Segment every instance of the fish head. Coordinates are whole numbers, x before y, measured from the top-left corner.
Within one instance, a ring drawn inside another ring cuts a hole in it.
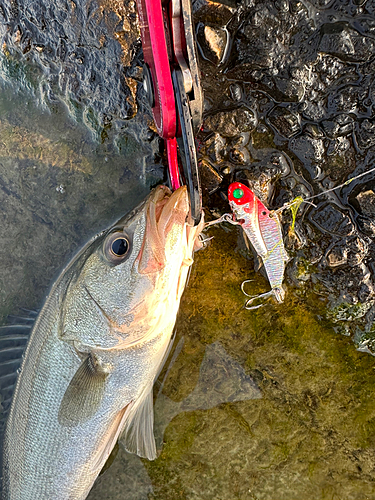
[[[81,254],[72,268],[73,272],[65,294],[61,332],[62,339],[73,343],[79,351],[95,349],[120,349],[143,342],[174,324],[181,296],[186,283],[189,268],[193,261],[193,254],[197,246],[198,237],[203,228],[203,217],[200,224],[194,227],[188,224],[187,220],[190,209],[189,199],[186,187],[180,188],[173,193],[165,186],[158,186],[142,204],[95,239]]]

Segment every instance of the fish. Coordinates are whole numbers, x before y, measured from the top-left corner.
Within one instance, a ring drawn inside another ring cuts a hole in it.
[[[248,308],[254,308],[249,306],[255,298],[265,297],[271,294],[275,296],[276,300],[280,303],[284,302],[285,292],[283,285],[285,266],[289,259],[284,246],[281,224],[278,214],[269,210],[247,186],[239,182],[234,182],[229,185],[228,192],[228,200],[236,221],[240,224],[247,238],[258,257],[260,258],[266,272],[271,287],[271,291],[254,298],[247,302]]]
[[[120,436],[128,451],[151,460],[157,458],[153,427],[153,385],[168,355],[181,297],[187,281],[195,250],[201,246],[199,236],[204,226],[203,217],[197,227],[189,224],[190,203],[186,187],[182,187],[172,193],[166,186],[157,186],[140,206],[106,230],[98,234],[84,246],[64,269],[53,285],[32,329],[18,376],[6,424],[3,448],[2,495],[3,500],[84,500]]]

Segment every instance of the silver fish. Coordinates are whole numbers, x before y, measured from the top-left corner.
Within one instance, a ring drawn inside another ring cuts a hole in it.
[[[150,459],[157,457],[153,429],[152,387],[167,355],[182,293],[184,289],[203,221],[195,228],[186,222],[189,211],[189,201],[185,186],[171,194],[168,188],[159,185],[143,204],[108,230],[95,237],[74,257],[55,282],[32,330],[14,393],[5,432],[3,459],[3,500],[84,500],[121,433],[127,450]]]

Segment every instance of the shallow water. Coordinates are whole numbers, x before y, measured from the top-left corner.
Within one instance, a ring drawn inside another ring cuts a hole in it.
[[[158,147],[157,141],[142,141],[142,124],[133,124],[140,138],[132,130],[117,137],[117,144],[100,144],[87,128],[71,119],[62,106],[56,107],[55,112],[38,107],[33,96],[22,91],[15,92],[7,83],[3,82],[0,97],[0,191],[1,231],[0,316],[3,317],[20,307],[38,308],[47,292],[55,275],[67,262],[69,257],[92,236],[109,225],[138,204],[150,190],[150,186],[160,181],[162,170],[154,161],[154,155]]]
[[[155,431],[160,457],[152,462],[127,454],[119,444],[88,498],[92,500],[161,500],[350,499],[375,499],[375,452],[374,357],[357,351],[351,339],[335,332],[336,324],[326,319],[327,295],[317,285],[312,292],[311,266],[302,259],[288,266],[286,303],[279,305],[272,304],[253,312],[243,310],[244,298],[239,285],[245,278],[254,280],[249,286],[249,294],[268,290],[268,282],[254,270],[253,260],[245,248],[237,228],[223,226],[210,229],[215,238],[207,248],[199,252],[179,312],[175,347],[155,387]],[[20,314],[20,308],[40,308],[56,275],[86,240],[136,205],[163,176],[158,142],[148,128],[149,116],[141,111],[135,118],[130,92],[126,107],[118,102],[119,90],[112,90],[104,100],[97,99],[89,112],[91,86],[83,71],[74,78],[74,62],[62,62],[61,71],[69,76],[71,94],[47,98],[56,88],[52,72],[41,70],[41,54],[35,49],[37,61],[5,52],[2,57],[0,108],[0,315]],[[289,114],[285,123],[278,109],[271,113],[267,96],[264,103],[255,96],[259,116],[270,128],[253,130],[251,155],[260,161],[275,150],[275,137],[284,148],[280,125],[296,126]],[[95,29],[120,33],[122,41],[133,42],[131,22],[127,31],[117,27],[119,2],[108,3],[109,9],[100,22],[92,14],[84,29],[96,20]],[[315,159],[301,145],[306,138],[286,142],[295,150],[294,162],[305,174],[315,166]],[[122,110],[108,125],[99,126],[98,121],[118,108]],[[303,2],[313,23],[318,22],[313,2]],[[86,64],[110,72],[112,66],[96,63],[95,56]],[[122,52],[113,42],[108,54],[114,57]],[[215,155],[220,168],[237,163],[221,159]],[[23,34],[19,43],[28,48],[28,38]],[[209,83],[217,80],[206,78],[207,94],[211,98]],[[213,197],[210,208],[224,204]],[[278,127],[279,135],[271,136],[272,126]],[[295,280],[296,266],[303,279]],[[46,53],[47,67],[53,58]],[[240,131],[250,124],[239,123]],[[230,148],[237,148],[232,136]],[[347,309],[339,316],[344,322]]]

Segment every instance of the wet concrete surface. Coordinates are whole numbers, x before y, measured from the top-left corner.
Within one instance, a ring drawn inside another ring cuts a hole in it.
[[[373,373],[375,296],[374,291],[374,177],[373,173],[314,200],[315,206],[301,204],[292,233],[292,213],[284,210],[282,219],[286,248],[291,258],[286,270],[286,302],[281,305],[272,304],[255,312],[243,310],[244,297],[239,287],[243,279],[251,279],[249,294],[268,291],[267,280],[254,271],[254,263],[236,227],[214,227],[207,234],[216,236],[208,248],[198,253],[188,288],[182,302],[177,327],[176,349],[154,388],[159,459],[152,463],[124,453],[120,443],[111,466],[102,474],[89,497],[93,500],[116,499],[314,499],[318,498],[375,499]],[[20,314],[20,308],[39,308],[57,274],[86,240],[137,204],[155,183],[163,181],[163,159],[140,83],[142,58],[134,1],[23,2],[1,3],[0,12],[1,53],[0,58],[0,231],[0,315]],[[205,120],[199,136],[199,153],[207,218],[213,218],[229,210],[225,197],[227,185],[234,179],[245,179],[269,208],[277,208],[299,196],[313,196],[373,167],[375,153],[373,96],[375,7],[372,1],[228,1],[221,3],[195,0],[194,9],[205,99]]]

